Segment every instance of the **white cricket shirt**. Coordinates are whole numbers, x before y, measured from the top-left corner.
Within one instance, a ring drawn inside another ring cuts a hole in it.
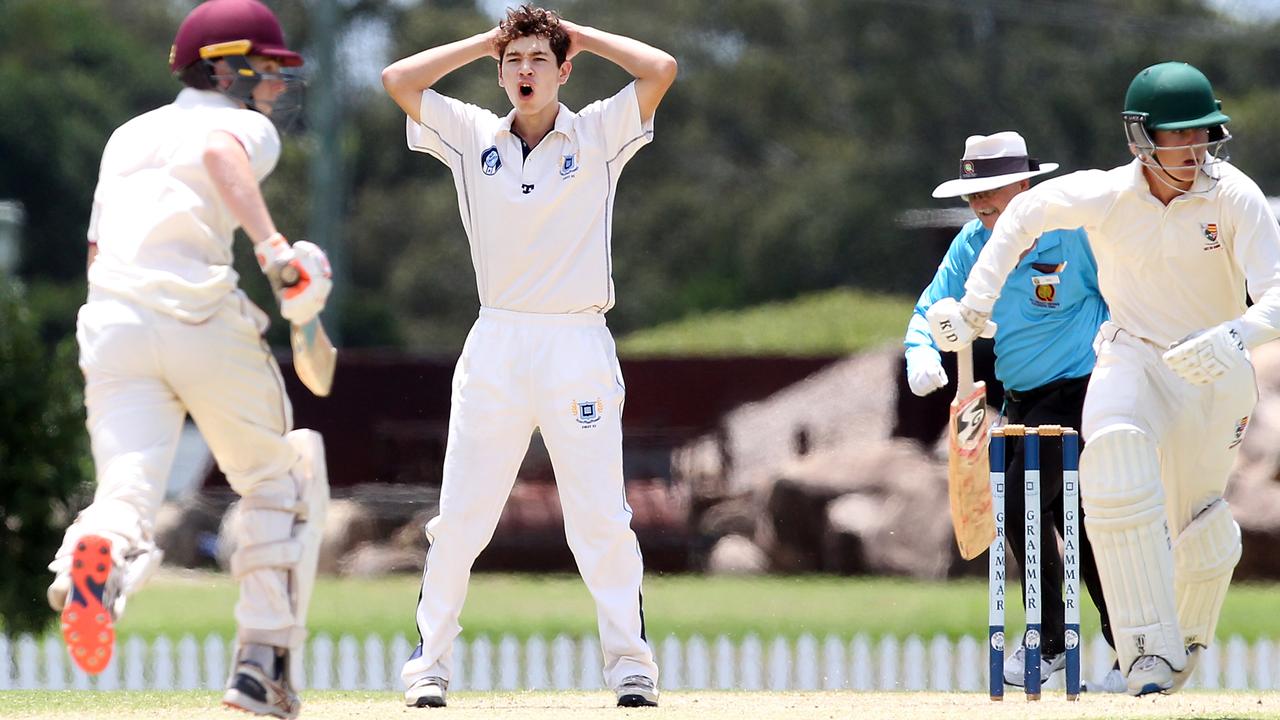
[[[99,248],[88,274],[91,288],[134,301],[188,322],[201,322],[209,318],[236,287],[239,275],[231,268],[233,233],[239,224],[221,199],[201,159],[211,132],[225,131],[237,138],[247,153],[259,183],[273,170],[280,154],[280,138],[269,119],[216,92],[184,88],[172,103],[129,120],[114,132],[104,149],[87,238]]]
[[[966,303],[988,312],[1023,251],[1048,230],[1084,227],[1098,264],[1100,292],[1109,305],[1113,321],[1130,333],[1165,349],[1194,332],[1243,316],[1245,341],[1251,348],[1280,336],[1280,227],[1262,192],[1248,176],[1224,161],[1213,167],[1219,178],[1216,185],[1202,175],[1191,190],[1165,206],[1151,194],[1139,161],[1107,171],[1081,171],[1047,181],[1015,197],[1000,218],[966,283]],[[1246,290],[1256,303],[1246,310]]]
[[[422,93],[420,124],[407,120],[408,148],[434,156],[449,167],[454,178],[463,225],[469,241],[481,306],[528,313],[605,313],[614,303],[611,258],[612,207],[620,170],[638,149],[652,140],[653,122],[642,124],[633,82],[610,98],[592,103],[576,114],[561,104],[554,127],[524,159],[521,139],[511,131],[515,111],[502,118],[484,109],[449,98],[429,89]]]

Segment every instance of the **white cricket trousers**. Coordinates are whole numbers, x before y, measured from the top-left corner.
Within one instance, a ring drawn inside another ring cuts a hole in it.
[[[123,554],[152,544],[155,517],[161,503],[185,416],[189,412],[232,488],[242,496],[257,494],[293,496],[296,492],[289,470],[300,458],[284,436],[292,427],[292,412],[277,363],[261,336],[267,317],[239,292],[229,295],[221,310],[204,323],[190,324],[137,304],[92,290],[87,303],[79,311],[77,329],[81,368],[86,378],[85,402],[97,483],[94,500],[67,532],[59,557],[69,556],[77,538],[89,533],[108,533]],[[244,577],[235,614],[244,640],[258,632],[266,641],[294,625],[285,572],[257,569]],[[290,513],[268,513],[270,527],[255,528],[254,534],[289,538],[294,520]]]
[[[453,377],[450,420],[438,515],[425,525],[429,546],[416,620],[422,643],[401,670],[406,687],[423,676],[451,677],[451,654],[474,560],[490,541],[535,428],[540,429],[551,458],[563,511],[566,537],[582,577],[595,601],[607,684],[614,688],[627,676],[640,674],[657,680],[657,668],[644,635],[641,592],[643,565],[623,487],[621,416],[625,392],[613,342],[602,314],[539,315],[483,308],[465,343]]]
[[[1210,513],[1193,533],[1193,519],[1218,504],[1257,398],[1253,368],[1245,365],[1207,385],[1192,385],[1175,374],[1162,360],[1162,349],[1139,339],[1109,321],[1102,326],[1095,344],[1099,356],[1087,393],[1083,414],[1083,430],[1088,441],[1081,462],[1081,497],[1109,612],[1121,667],[1126,673],[1139,656],[1153,654],[1165,658],[1175,670],[1182,670],[1184,645],[1194,638],[1207,645],[1212,636],[1235,562],[1231,555],[1239,552],[1234,522],[1227,528]],[[1159,520],[1159,503],[1163,504],[1163,521]],[[1190,542],[1178,542],[1185,532]]]
[[[1161,481],[1171,539],[1175,539],[1192,518],[1216,499],[1222,497],[1247,423],[1258,398],[1253,368],[1245,366],[1211,384],[1199,386],[1188,383],[1169,369],[1162,359],[1160,349],[1132,335],[1112,322],[1103,323],[1095,344],[1099,358],[1090,382],[1083,411],[1083,437],[1087,440],[1105,427],[1128,424],[1147,432],[1158,446]],[[1082,478],[1082,492],[1087,493],[1090,485],[1088,478]]]

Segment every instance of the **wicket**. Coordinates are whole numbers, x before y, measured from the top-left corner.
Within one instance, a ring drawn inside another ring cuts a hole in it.
[[[1076,430],[1054,425],[1030,426],[1006,425],[992,428],[989,453],[993,511],[997,533],[989,549],[989,690],[992,701],[1001,701],[1004,695],[1005,545],[1005,437],[1022,437],[1024,442],[1024,531],[1026,563],[1024,569],[1026,625],[1026,647],[1024,669],[1024,686],[1027,700],[1034,701],[1041,698],[1041,618],[1040,553],[1042,548],[1040,510],[1040,437],[1062,437],[1063,471],[1065,609],[1066,693],[1068,700],[1077,700],[1080,692],[1079,545],[1079,437]],[[1057,542],[1052,536],[1044,542]]]

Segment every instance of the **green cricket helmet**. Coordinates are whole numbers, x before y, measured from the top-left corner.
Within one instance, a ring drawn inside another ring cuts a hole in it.
[[[1128,141],[1144,164],[1155,169],[1163,168],[1153,154],[1158,148],[1151,136],[1151,132],[1207,128],[1209,132],[1206,157],[1201,169],[1227,158],[1220,154],[1221,148],[1231,137],[1225,126],[1231,119],[1221,111],[1221,101],[1216,98],[1210,80],[1199,70],[1186,62],[1165,62],[1148,67],[1137,74],[1127,91],[1122,115]]]
[[[1125,97],[1124,116],[1142,116],[1144,126],[1149,130],[1174,130],[1217,127],[1226,124],[1231,119],[1221,111],[1221,101],[1216,99],[1210,82],[1202,72],[1189,64],[1181,62],[1166,62],[1143,69],[1131,83]]]

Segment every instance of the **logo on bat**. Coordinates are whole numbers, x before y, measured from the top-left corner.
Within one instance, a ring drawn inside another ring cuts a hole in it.
[[[986,408],[984,397],[980,395],[970,399],[959,411],[956,416],[956,439],[960,449],[967,453],[973,452],[981,448],[984,438]]]

